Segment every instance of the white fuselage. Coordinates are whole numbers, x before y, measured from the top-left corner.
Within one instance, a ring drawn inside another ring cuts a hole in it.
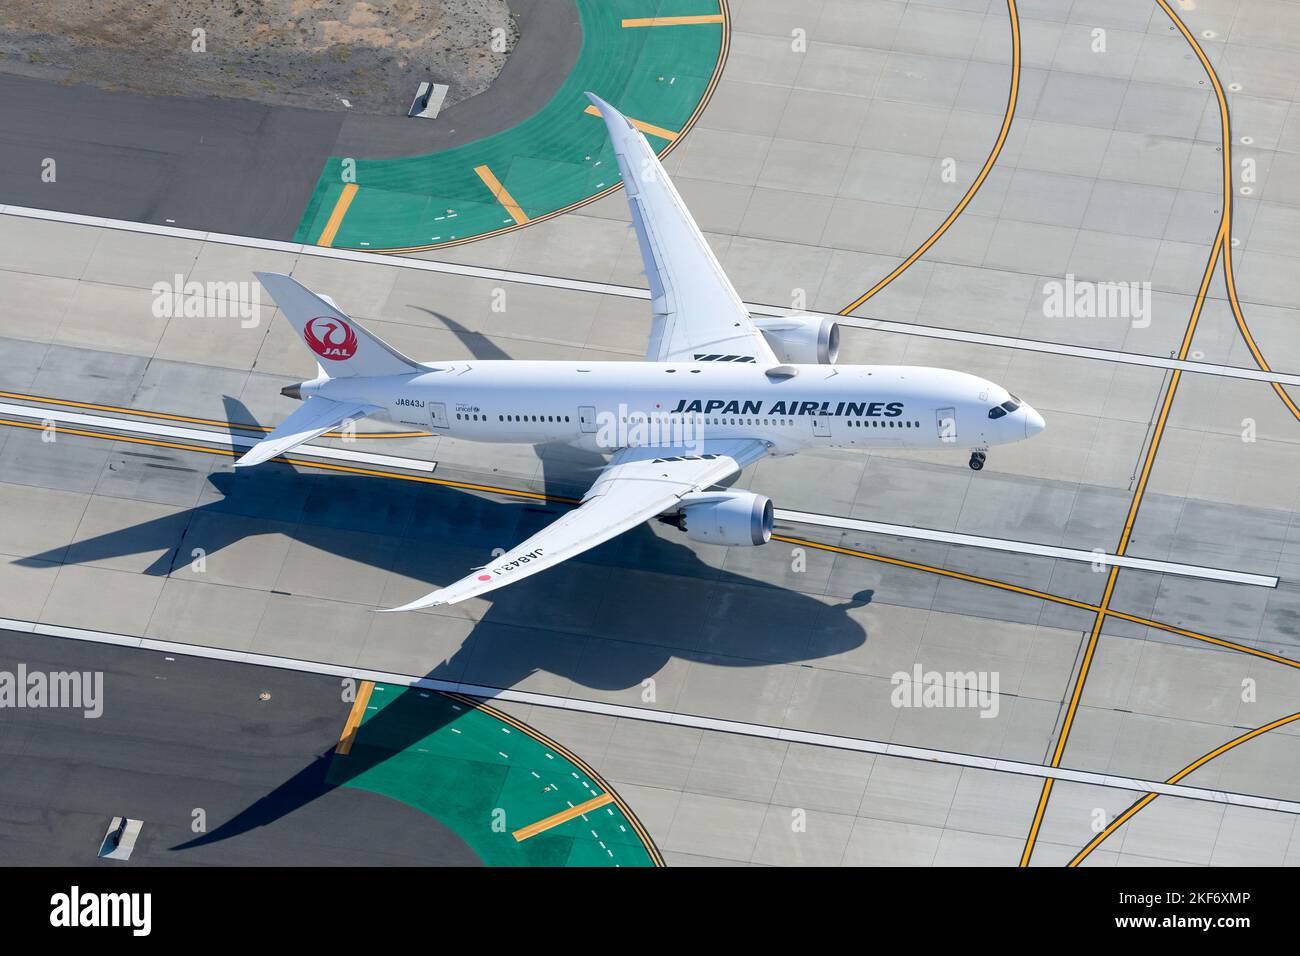
[[[425,364],[426,372],[382,377],[320,379],[301,385],[302,394],[378,405],[389,420],[462,440],[509,443],[563,442],[606,453],[631,445],[692,444],[699,439],[754,438],[768,441],[772,454],[791,454],[808,447],[841,448],[976,449],[1024,439],[1042,429],[1042,418],[1027,404],[992,418],[989,411],[1011,398],[1005,388],[971,374],[928,367],[797,365],[772,370],[752,363],[691,363],[470,360]]]

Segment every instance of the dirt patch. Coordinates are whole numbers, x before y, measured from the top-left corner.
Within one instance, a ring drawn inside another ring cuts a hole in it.
[[[499,73],[519,35],[506,0],[126,0],[10,0],[0,8],[0,71],[151,94],[213,96],[330,110],[349,110],[392,115],[405,113],[421,80],[448,84],[447,106],[484,91]]]

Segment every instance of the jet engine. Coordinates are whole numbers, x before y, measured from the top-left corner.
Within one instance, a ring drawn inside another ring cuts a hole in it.
[[[780,318],[755,319],[755,324],[781,363],[802,364],[835,364],[839,354],[840,332],[839,324],[832,318],[803,315],[796,315]]]
[[[682,499],[681,512],[663,519],[684,531],[690,539],[706,543],[729,546],[755,546],[767,543],[771,537],[774,520],[773,502],[765,496],[749,492],[705,492],[685,495]]]

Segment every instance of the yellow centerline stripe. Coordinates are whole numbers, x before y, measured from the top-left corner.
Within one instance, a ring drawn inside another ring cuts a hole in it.
[[[784,535],[774,534],[771,539],[795,545],[854,557],[954,579],[1092,612],[1102,611],[1098,605],[1022,586],[952,570],[859,550]],[[1133,614],[1106,609],[1106,615],[1213,645],[1229,650],[1264,659],[1300,670],[1299,661]]]
[[[271,427],[172,414],[154,411],[68,400],[18,393],[0,391],[0,398],[5,398],[44,403],[87,410],[112,412],[154,419],[215,426],[221,428],[270,433]],[[433,433],[425,431],[404,432],[357,432],[350,437],[356,438],[394,438],[427,437]],[[327,432],[321,437],[342,438],[346,436],[340,432]]]
[[[904,559],[895,558],[840,546],[825,544],[805,539],[776,534],[772,534],[772,539],[797,546],[810,547],[820,550],[861,558],[914,570],[922,571],[971,583],[989,586],[1030,597],[1067,605],[1089,611],[1097,611],[1097,605],[1010,583],[997,581],[962,572],[922,564]]]
[[[521,842],[582,815],[613,802],[614,798],[611,793],[607,792],[599,796],[517,830],[512,833],[517,842]]]
[[[894,280],[912,265],[944,235],[973,199],[994,166],[1007,139],[1014,117],[1017,102],[1021,68],[1021,41],[1016,0],[1007,0],[1012,42],[1012,70],[1007,104],[999,134],[980,172],[960,201],[935,231],[910,255],[891,272],[858,298],[840,310],[839,315],[848,315],[865,303]]]
[[[1071,697],[1050,766],[1059,767],[1081,701],[1082,693],[1099,640],[1102,625],[1107,614],[1119,568],[1112,567]],[[1175,370],[1171,376],[1138,482],[1134,492],[1116,554],[1123,555],[1126,551],[1162,439],[1181,375],[1181,370]],[[1177,357],[1185,361],[1201,314],[1225,235],[1226,212],[1204,271],[1194,306]],[[1029,865],[1052,788],[1052,778],[1048,778],[1044,783],[1022,854],[1020,867]]]
[[[347,183],[343,187],[329,218],[316,244],[325,247],[331,246],[335,239],[344,217],[349,208],[358,189],[357,183]]]
[[[466,490],[494,493],[514,497],[571,504],[580,504],[578,499],[459,481],[398,473],[291,458],[282,456],[271,460],[301,467],[328,470],[360,475],[410,481]],[[156,439],[58,426],[53,429],[58,433],[122,442],[233,457],[239,456],[243,452],[224,448],[214,448]],[[0,425],[44,431],[47,426],[39,423],[0,419]]]
[[[1179,359],[1186,359],[1214,270],[1222,253],[1225,282],[1236,322],[1258,365],[1266,371],[1268,367],[1247,326],[1237,298],[1231,260],[1231,213],[1233,200],[1230,151],[1231,141],[1227,100],[1215,70],[1200,45],[1166,0],[1155,0],[1192,48],[1213,86],[1220,113],[1223,178],[1221,219],[1191,317],[1178,354]],[[1130,539],[1138,510],[1182,371],[1176,369],[1171,378],[1157,426],[1129,512],[1117,553],[1123,554]],[[1068,865],[1075,866],[1109,835],[1154,799],[1157,794],[1148,794],[1133,805],[1084,848]],[[1226,744],[1185,768],[1168,781],[1173,783],[1214,757],[1272,728],[1295,720],[1299,713],[1251,732]],[[1051,790],[1050,778],[1044,786],[1021,860],[1022,867],[1028,864]],[[1100,608],[1093,637],[1076,685],[1076,697],[1081,689],[1099,625],[1109,612],[1110,584]],[[1072,702],[1057,748],[1057,760],[1062,752],[1077,702]],[[1279,383],[1272,383],[1275,391],[1299,421],[1300,412]],[[1118,572],[1112,568],[1111,583]]]
[[[334,752],[341,755],[349,754],[355,740],[356,734],[365,715],[366,709],[374,687],[374,682],[369,680],[363,680],[358,687],[356,696]]]
[[[653,27],[679,25],[720,24],[724,22],[723,14],[712,14],[710,15],[634,18],[623,19],[621,23],[623,28]]]
[[[1221,136],[1224,181],[1223,188],[1223,200],[1228,217],[1223,264],[1225,282],[1235,322],[1258,367],[1265,371],[1271,371],[1270,366],[1256,343],[1247,323],[1236,291],[1231,242],[1231,209],[1234,198],[1232,186],[1230,117],[1226,95],[1215,70],[1196,38],[1173,12],[1165,0],[1157,0],[1197,56],[1212,85],[1220,114]],[[1290,397],[1281,383],[1274,382],[1270,385],[1295,418],[1300,422],[1300,409]]]
[[[1111,616],[1300,669],[1300,662],[1217,638],[1130,614],[1111,610],[1107,606],[1119,568],[1112,568],[1103,605],[1098,605],[1013,584],[905,560],[783,535],[773,535],[773,539],[834,553],[848,555],[1017,593],[1025,596],[1096,612],[1099,620]],[[285,458],[278,459],[297,466],[323,469],[368,476],[414,481],[442,486],[495,493],[508,496],[578,505],[576,499],[471,483]],[[58,428],[66,434],[229,456],[235,456],[231,450],[69,428]],[[1054,780],[1050,777],[1045,782],[1020,865],[1026,865],[1037,837]],[[531,730],[498,711],[469,698],[464,698],[470,705],[479,706],[523,730]],[[653,843],[624,804],[619,800],[619,805],[649,848]],[[42,424],[0,419],[0,425],[40,430],[45,428]],[[558,745],[534,733],[535,738],[546,742],[589,771],[577,758]],[[1079,680],[1072,703],[1075,709],[1083,686]],[[1057,761],[1064,750],[1064,739],[1057,746]],[[1149,474],[1150,456],[1143,477]],[[1090,644],[1090,654],[1095,645],[1094,639]]]
[[[1095,612],[1101,611],[1098,605],[1010,583],[896,558],[789,536],[773,534],[773,540],[892,565],[1021,594],[1025,596]],[[364,476],[409,481],[465,490],[498,494],[509,497],[574,505],[580,504],[580,499],[475,483],[282,457],[273,460],[301,467],[328,470]],[[1300,662],[1277,655],[1129,613],[1107,610],[1107,615],[1285,665],[1300,668]],[[233,450],[57,426],[59,433],[231,457],[240,454]],[[0,425],[35,430],[44,430],[46,426],[39,423],[0,419]]]
[[[1228,153],[1226,100],[1221,108],[1221,122],[1225,139],[1223,147],[1223,184],[1224,192],[1220,225],[1213,242],[1194,305],[1177,356],[1181,360],[1186,360],[1220,254],[1230,246],[1231,204],[1231,163]],[[1116,554],[1124,555],[1127,548],[1181,378],[1181,370],[1175,370],[1172,374],[1132,500]],[[1082,692],[1099,638],[1101,626],[1109,612],[1109,604],[1119,569],[1113,566],[1099,609],[1051,763],[1053,767],[1059,766],[1081,699]],[[1021,867],[1029,865],[1052,789],[1052,781],[1050,777],[1044,783],[1020,860]],[[1203,66],[1218,85],[1208,60],[1182,22],[1164,0],[1155,0],[1194,47]]]
[[[1083,689],[1098,645],[1102,625],[1107,614],[1120,568],[1112,566],[1074,687],[1050,766],[1059,767],[1081,701]],[[1134,492],[1116,554],[1123,555],[1127,547],[1162,439],[1181,375],[1181,370],[1175,370],[1171,376],[1138,482]],[[1179,360],[1185,360],[1203,307],[1225,233],[1222,225],[1212,248],[1178,356]],[[1029,865],[1052,789],[1052,778],[1046,778],[1022,853],[1020,867]]]
[[[496,198],[518,225],[526,224],[530,220],[522,209],[487,165],[478,165],[474,170]]]
[[[1254,729],[1218,747],[1194,761],[1164,782],[1171,784],[1176,784],[1188,775],[1219,756],[1263,734],[1300,719],[1300,711]],[[1099,833],[1066,865],[1075,868],[1102,843],[1125,823],[1157,798],[1160,794],[1152,792],[1140,798]]]
[[[643,133],[656,136],[672,142],[680,135],[676,132],[629,117],[627,117],[630,124]],[[593,105],[589,105],[585,108],[584,113],[596,116],[601,115],[598,109]]]

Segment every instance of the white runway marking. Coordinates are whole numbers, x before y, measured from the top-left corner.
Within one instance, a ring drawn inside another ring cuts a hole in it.
[[[0,628],[27,633],[318,674],[457,693],[477,698],[503,700],[653,723],[673,725],[958,766],[1147,793],[1155,793],[1205,802],[1255,808],[1300,815],[1300,803],[1263,796],[1135,778],[927,748],[905,746],[884,741],[810,732],[786,727],[742,722],[450,681],[204,646],[141,638],[98,631],[0,618]]]
[[[857,531],[1068,560],[1247,585],[1276,588],[1280,580],[1274,576],[1117,555],[1105,552],[1053,546],[827,515],[778,509],[774,516],[779,520],[831,528]],[[40,405],[22,405],[0,402],[0,414],[71,425],[118,430],[152,437],[205,442],[243,448],[251,447],[258,439],[213,430],[183,427],[154,421],[93,415]],[[437,463],[418,459],[374,454],[304,443],[292,452],[312,457],[429,472],[434,472]]]
[[[148,234],[159,235],[322,258],[331,258],[414,270],[646,300],[650,298],[648,289],[423,259],[208,232],[0,204],[0,215],[55,221]],[[804,310],[798,314],[833,317],[844,326],[1140,366],[1264,382],[1273,382],[1300,387],[1300,374],[1184,360],[1174,358],[893,321],[856,317]],[[781,317],[799,311],[762,304],[746,303],[746,307],[753,315]]]
[[[1272,588],[1278,587],[1279,579],[1273,576],[1191,565],[1158,560],[1116,555],[1099,549],[1095,551],[1036,544],[1028,542],[920,528],[827,515],[776,509],[775,519],[830,528],[852,530],[1030,555],[1047,557],[1218,581]]]
[[[76,426],[104,428],[154,437],[198,441],[238,448],[249,448],[261,439],[231,434],[227,432],[171,425],[158,422],[84,414],[55,407],[0,403],[0,414]],[[403,457],[373,454],[305,443],[286,453],[318,458],[392,467],[428,472],[434,472],[437,462]]]

